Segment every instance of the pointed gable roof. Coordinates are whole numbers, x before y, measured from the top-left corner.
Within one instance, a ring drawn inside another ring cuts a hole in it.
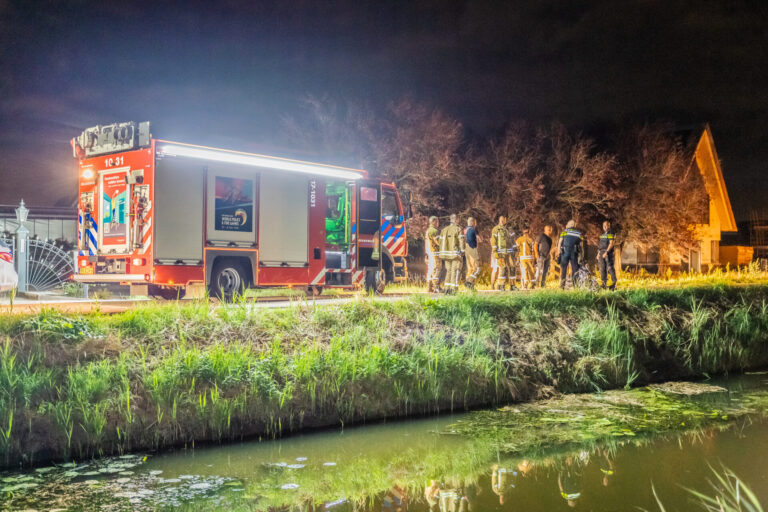
[[[724,180],[720,163],[709,124],[705,124],[698,137],[693,156],[693,160],[696,164],[703,178],[708,195],[712,201],[721,223],[721,231],[736,232],[737,226]]]

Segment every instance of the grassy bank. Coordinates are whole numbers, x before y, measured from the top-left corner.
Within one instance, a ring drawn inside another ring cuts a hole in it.
[[[419,298],[388,302],[364,299],[340,306],[295,307],[282,310],[264,310],[242,305],[213,309],[204,303],[149,305],[118,315],[63,316],[51,310],[29,316],[1,316],[0,321],[0,459],[4,465],[80,458],[168,446],[258,436],[276,436],[303,428],[354,423],[377,418],[423,414],[546,397],[557,392],[588,391],[765,365],[768,361],[768,285],[718,285],[678,289],[632,290],[611,294],[546,291],[500,297],[463,296],[437,299]]]

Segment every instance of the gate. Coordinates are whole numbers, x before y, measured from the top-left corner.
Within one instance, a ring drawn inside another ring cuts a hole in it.
[[[49,290],[60,287],[65,283],[69,281],[74,272],[74,263],[72,255],[50,242],[39,240],[29,239],[28,266],[28,289],[39,292]],[[15,240],[8,238],[2,239],[14,252],[14,260],[17,256],[15,252]]]

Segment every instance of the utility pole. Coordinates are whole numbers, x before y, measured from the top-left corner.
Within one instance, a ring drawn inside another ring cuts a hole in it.
[[[28,292],[28,265],[29,243],[29,230],[24,226],[24,222],[26,222],[29,211],[25,206],[22,199],[19,207],[15,209],[16,218],[19,223],[19,226],[16,231],[16,241],[15,256],[14,260],[16,265],[16,271],[18,275],[18,292]]]

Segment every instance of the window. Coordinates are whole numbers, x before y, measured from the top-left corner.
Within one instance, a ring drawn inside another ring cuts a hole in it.
[[[390,223],[399,223],[399,210],[395,191],[391,189],[383,189],[381,209],[382,211],[382,217]]]

